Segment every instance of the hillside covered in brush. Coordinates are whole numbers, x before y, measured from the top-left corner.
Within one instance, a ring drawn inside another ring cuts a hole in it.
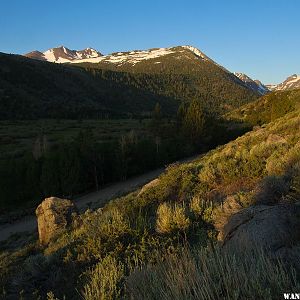
[[[245,105],[227,114],[227,118],[240,121],[254,125],[261,125],[267,123],[285,115],[287,113],[295,110],[300,107],[300,88],[295,90],[287,91],[280,91],[271,93],[264,96],[255,101]]]
[[[299,290],[299,248],[300,242],[299,223],[300,173],[300,115],[298,109],[225,145],[221,146],[190,163],[171,165],[155,182],[126,196],[111,201],[102,210],[88,211],[75,221],[72,228],[44,247],[38,246],[35,236],[8,241],[1,245],[1,274],[0,283],[2,294],[11,299],[20,295],[25,299],[45,298],[47,294],[49,299],[165,299],[276,299],[285,292]],[[254,244],[264,245],[268,241],[265,248],[255,248]],[[246,232],[255,227],[252,238]],[[239,248],[234,246],[233,241],[240,241]],[[223,243],[223,248],[218,247],[218,241]],[[231,245],[233,251],[225,251]]]

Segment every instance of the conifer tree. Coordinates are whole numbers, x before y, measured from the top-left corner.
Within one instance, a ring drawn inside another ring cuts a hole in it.
[[[205,122],[205,116],[200,102],[196,100],[193,100],[190,104],[188,108],[184,117],[184,121],[183,128],[186,136],[189,138],[190,142],[196,145],[199,145],[200,141],[200,139],[203,135],[204,128]]]

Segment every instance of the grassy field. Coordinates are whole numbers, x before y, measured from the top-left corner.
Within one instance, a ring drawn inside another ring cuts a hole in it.
[[[138,134],[146,134],[149,120],[125,119],[90,120],[63,120],[43,119],[41,120],[5,121],[0,121],[0,158],[4,158],[10,155],[20,156],[27,151],[32,151],[36,142],[39,137],[45,137],[48,144],[52,145],[59,142],[72,140],[81,130],[88,129],[92,129],[98,143],[105,142],[117,139],[124,134],[133,130]]]

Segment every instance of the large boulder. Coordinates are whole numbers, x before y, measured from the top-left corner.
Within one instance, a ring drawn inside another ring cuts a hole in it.
[[[46,199],[37,207],[36,212],[37,220],[38,224],[39,240],[42,245],[46,245],[50,242],[52,238],[56,236],[69,226],[72,222],[72,216],[77,213],[77,209],[75,205],[72,201],[66,199],[62,199],[54,197],[51,197]]]
[[[294,204],[283,204],[274,206],[260,205],[250,207],[243,209],[232,216],[224,227],[222,236],[223,240],[223,244],[226,248],[235,249],[242,251],[252,249],[253,247],[266,249],[270,253],[276,257],[287,258],[288,255],[292,255],[294,249],[299,249],[300,241],[300,203]]]

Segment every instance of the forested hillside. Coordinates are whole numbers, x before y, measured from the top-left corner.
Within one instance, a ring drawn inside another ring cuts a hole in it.
[[[138,88],[160,95],[170,97],[179,101],[190,101],[197,98],[202,104],[205,110],[213,114],[231,110],[256,99],[259,95],[250,88],[233,74],[226,70],[203,54],[197,49],[190,47],[193,51],[183,46],[164,49],[170,51],[169,54],[156,57],[149,59],[138,60],[130,59],[130,53],[117,53],[98,63],[78,63],[73,65],[81,66],[94,73],[117,82],[128,85],[133,85]],[[97,69],[115,71],[117,72],[97,72]],[[137,51],[136,54],[143,53],[143,51]],[[118,64],[118,59],[121,60]]]
[[[261,125],[267,123],[285,115],[287,113],[295,110],[300,107],[300,90],[282,91],[274,92],[264,96],[255,101],[245,105],[239,108],[230,112],[226,115],[228,119],[236,120],[253,125]]]

